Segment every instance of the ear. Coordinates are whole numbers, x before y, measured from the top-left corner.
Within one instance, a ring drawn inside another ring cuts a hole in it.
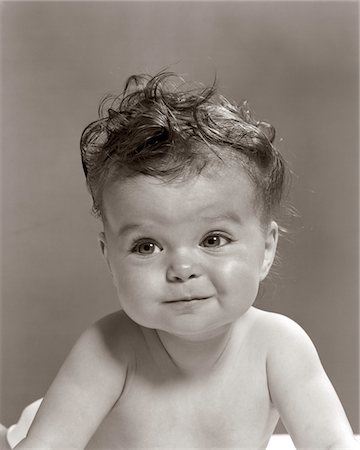
[[[266,231],[265,242],[265,247],[263,263],[261,268],[260,275],[260,280],[263,281],[268,274],[273,263],[275,257],[278,239],[278,226],[276,222],[272,221],[268,227]]]
[[[112,274],[112,272],[110,262],[108,257],[108,253],[106,239],[105,234],[104,232],[100,232],[98,236],[98,240],[102,254],[106,262],[111,274]]]

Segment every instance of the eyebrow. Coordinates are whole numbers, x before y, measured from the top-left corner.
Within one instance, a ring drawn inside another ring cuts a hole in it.
[[[199,218],[202,219],[200,220],[213,222],[218,221],[230,221],[238,223],[242,222],[241,218],[236,213],[230,212],[229,213],[225,213],[213,216],[203,216]]]
[[[137,229],[143,228],[144,226],[144,224],[134,223],[128,223],[119,228],[120,229],[116,232],[118,236],[126,234]]]
[[[200,216],[199,219],[203,222],[229,221],[237,223],[242,223],[241,218],[236,214],[232,212],[227,212],[229,213],[225,213],[213,216],[209,215],[210,216]],[[144,228],[155,224],[146,223],[148,224],[134,223],[129,223],[120,227],[117,233],[118,236],[123,235],[135,230]]]

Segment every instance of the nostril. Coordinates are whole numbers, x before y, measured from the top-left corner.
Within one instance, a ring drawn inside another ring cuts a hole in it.
[[[189,280],[189,279],[193,279],[197,278],[196,274],[192,274],[188,276],[184,275],[186,276],[175,276],[174,279],[175,280],[179,282],[183,282]]]
[[[191,279],[197,279],[200,275],[200,269],[193,264],[174,264],[172,263],[167,270],[166,276],[169,281],[184,282]]]
[[[200,276],[195,273],[188,274],[186,273],[181,274],[177,273],[178,274],[171,273],[173,274],[169,273],[167,275],[170,280],[178,282],[186,282],[187,280],[199,278],[197,277]]]

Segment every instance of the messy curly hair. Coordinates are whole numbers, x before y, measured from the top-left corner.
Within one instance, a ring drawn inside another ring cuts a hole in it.
[[[105,184],[140,174],[151,176],[169,181],[190,175],[200,174],[204,168],[215,161],[225,164],[239,161],[253,182],[263,217],[269,220],[280,203],[284,188],[286,166],[283,158],[273,145],[276,130],[269,123],[256,121],[251,114],[245,101],[239,106],[231,103],[223,97],[216,94],[216,81],[209,87],[191,86],[175,73],[161,72],[155,76],[145,75],[134,75],[129,77],[121,96],[105,98],[100,105],[99,111],[100,119],[88,125],[82,133],[80,145],[82,162],[87,184],[93,200],[93,213],[104,220],[103,195]]]

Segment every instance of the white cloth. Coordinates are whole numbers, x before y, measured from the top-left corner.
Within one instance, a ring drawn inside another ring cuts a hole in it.
[[[19,442],[25,438],[32,422],[40,406],[42,399],[39,399],[29,405],[23,410],[17,423],[9,427],[7,431],[7,440],[11,448],[14,448]]]

